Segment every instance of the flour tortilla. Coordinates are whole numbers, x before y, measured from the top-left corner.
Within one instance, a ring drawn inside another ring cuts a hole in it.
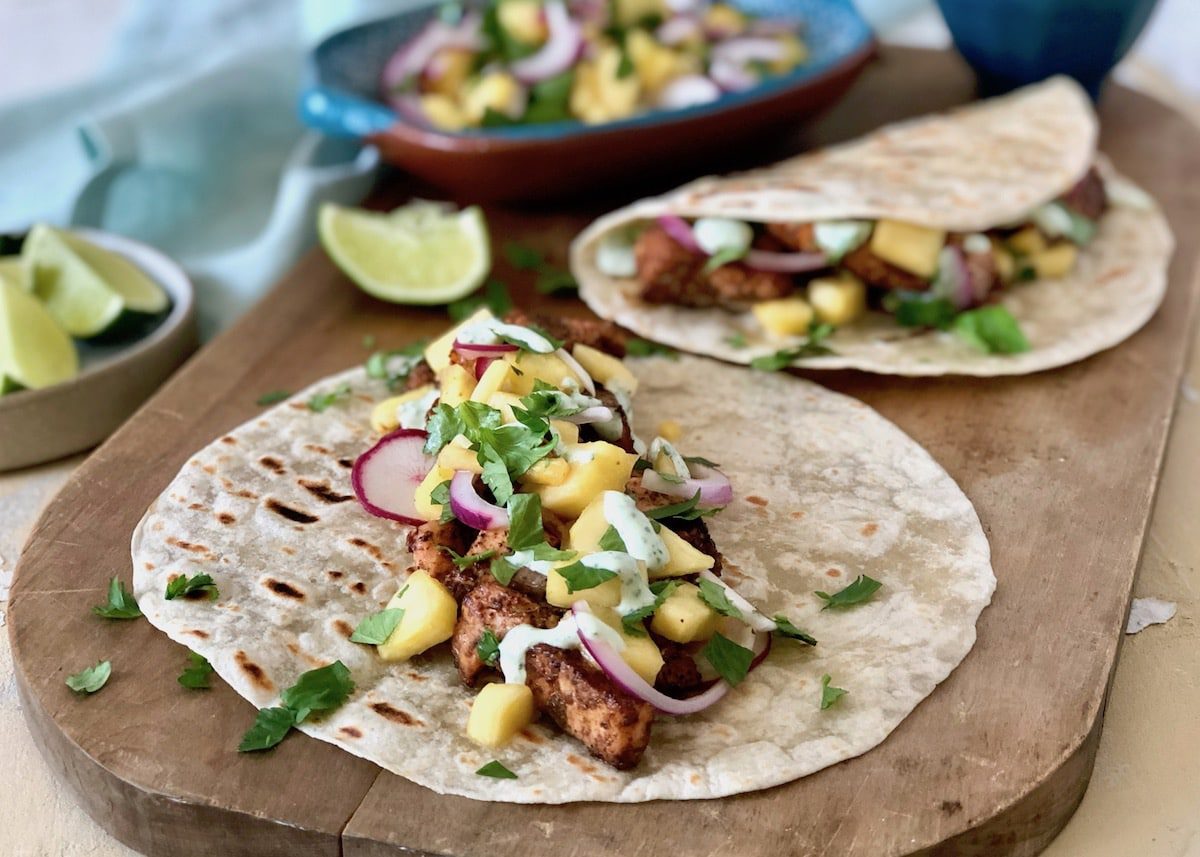
[[[756,222],[886,218],[954,231],[980,231],[1027,220],[1030,211],[1068,191],[1094,162],[1102,170],[1115,204],[1102,219],[1095,240],[1081,252],[1078,265],[1065,278],[1012,285],[1000,300],[1015,315],[1032,349],[1017,355],[985,355],[949,333],[906,329],[879,311],[837,331],[827,342],[835,354],[801,359],[794,365],[830,369],[855,368],[879,373],[915,376],[953,374],[985,376],[1031,373],[1077,361],[1121,342],[1146,324],[1162,301],[1174,238],[1158,205],[1096,153],[1097,122],[1086,94],[1071,79],[1059,77],[1004,97],[981,102],[950,112],[883,128],[858,141],[800,156],[747,174],[701,179],[662,197],[645,200],[603,217],[582,233],[571,246],[571,262],[583,298],[596,313],[646,337],[682,349],[741,363],[801,344],[802,338],[770,337],[750,313],[644,303],[635,280],[604,276],[595,264],[597,246],[607,234],[668,213],[688,218],[721,216]],[[746,347],[730,345],[740,334]]]
[[[461,686],[446,646],[399,665],[380,662],[372,648],[348,642],[348,630],[387,601],[407,573],[404,526],[367,515],[352,498],[347,463],[369,446],[368,413],[386,390],[357,370],[330,378],[209,445],[189,461],[143,519],[133,537],[134,590],[147,619],[171,638],[209,658],[223,680],[259,708],[278,704],[278,693],[305,671],[341,658],[358,686],[346,706],[299,728],[440,793],[519,803],[713,798],[778,785],[865,752],[881,742],[966,655],[975,641],[975,622],[995,589],[987,541],[973,507],[948,475],[912,440],[864,404],[784,374],[751,378],[742,370],[698,358],[630,360],[643,385],[637,397],[638,428],[649,436],[664,418],[685,423],[685,450],[719,461],[735,485],[735,503],[709,521],[713,537],[727,559],[727,578],[770,613],[782,612],[821,641],[815,650],[780,639],[762,667],[700,717],[657,719],[649,748],[637,769],[621,773],[589,758],[582,746],[543,720],[505,749],[489,750],[467,740],[465,726],[474,692]],[[874,599],[851,610],[821,612],[814,590],[839,590],[861,572],[884,582]],[[221,592],[216,602],[162,598],[170,576],[211,573]],[[314,414],[304,406],[308,396],[344,382],[354,389],[349,401]],[[848,694],[827,711],[820,711],[820,677],[827,672]],[[520,776],[515,780],[493,780],[473,773],[495,757]],[[310,517],[306,524],[282,516],[280,505]],[[704,378],[706,395],[698,400],[695,380]]]

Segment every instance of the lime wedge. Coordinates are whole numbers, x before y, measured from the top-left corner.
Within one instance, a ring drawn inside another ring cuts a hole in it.
[[[6,279],[0,282],[0,394],[24,387],[34,389],[49,386],[70,379],[78,373],[78,357],[74,344],[37,299]]]
[[[490,244],[483,212],[476,206],[456,212],[435,204],[419,202],[385,214],[325,204],[320,209],[318,227],[322,245],[339,268],[367,293],[386,301],[413,304],[433,304],[450,302],[471,293],[485,280],[490,268]]]
[[[0,256],[0,281],[8,282],[28,292],[32,286],[31,279],[28,274],[28,269],[20,256]]]
[[[22,254],[32,273],[33,290],[57,322],[72,336],[83,338],[95,337],[123,323],[131,315],[156,315],[166,310],[170,301],[161,287],[127,259],[71,233],[39,224],[32,229],[24,245]]]

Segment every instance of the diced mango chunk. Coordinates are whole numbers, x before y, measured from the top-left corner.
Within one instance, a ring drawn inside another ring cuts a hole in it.
[[[502,359],[497,359],[490,364],[480,377],[470,396],[471,400],[487,404],[496,393],[506,390],[514,377],[511,363]]]
[[[568,531],[565,548],[575,551],[582,555],[599,551],[599,541],[609,526],[604,509],[604,497],[602,493],[596,495],[580,513]]]
[[[794,35],[786,35],[780,40],[784,46],[783,56],[769,64],[771,71],[777,73],[785,73],[808,60],[809,54],[807,46],[800,38]]]
[[[532,392],[535,380],[540,380],[556,388],[562,389],[569,384],[580,385],[582,380],[555,354],[541,354],[529,352],[521,352],[515,357],[512,365],[514,369],[512,377],[506,382],[504,389],[519,396],[526,396]]]
[[[495,318],[485,306],[474,313],[462,322],[444,333],[428,345],[425,350],[424,355],[426,361],[435,373],[441,373],[450,363],[450,353],[460,329],[486,319]]]
[[[513,407],[522,408],[520,397],[513,393],[505,392],[498,392],[493,394],[487,402],[488,405],[500,411],[503,423],[511,423],[516,421],[513,412]]]
[[[399,396],[391,397],[380,402],[373,408],[370,420],[373,430],[380,433],[390,432],[399,426],[398,408],[408,402],[418,400],[431,391],[433,385],[423,385]]]
[[[460,470],[478,474],[483,473],[483,467],[479,464],[477,453],[471,449],[451,443],[442,448],[437,457],[437,467],[444,471],[452,473]]]
[[[629,31],[625,42],[629,57],[644,89],[651,93],[656,93],[675,77],[699,71],[696,56],[677,52],[659,42],[645,30],[639,28]]]
[[[746,28],[746,17],[736,8],[726,3],[715,3],[706,10],[704,17],[705,30],[717,32],[724,36],[729,36],[739,34]]]
[[[657,431],[658,435],[672,444],[677,443],[681,438],[683,433],[683,429],[679,422],[675,420],[665,420],[658,424]]]
[[[794,296],[785,298],[757,302],[753,304],[752,311],[759,323],[770,333],[777,336],[801,336],[807,333],[814,317],[813,309],[803,297]]]
[[[471,398],[476,386],[476,382],[473,374],[460,364],[450,364],[439,373],[439,384],[440,388],[439,399],[440,404],[445,404],[454,407]]]
[[[532,691],[526,684],[492,683],[483,687],[473,701],[467,727],[467,735],[479,744],[494,748],[504,746],[522,729],[529,725],[534,720],[534,707]]]
[[[620,654],[623,660],[648,684],[653,685],[664,664],[664,660],[658,647],[648,635],[635,636],[626,632],[620,616],[612,609],[601,608],[592,610],[597,618],[619,633],[625,645]]]
[[[577,444],[579,440],[579,425],[563,420],[550,420],[550,427],[559,434],[558,435],[564,444]]]
[[[669,553],[669,559],[661,568],[649,570],[649,579],[657,579],[694,574],[713,568],[715,562],[714,558],[696,548],[663,525],[658,533]]]
[[[570,475],[570,466],[564,459],[547,457],[534,463],[521,478],[522,483],[541,485],[562,485]]]
[[[544,485],[534,486],[544,508],[569,518],[576,518],[596,496],[607,490],[623,491],[630,476],[637,456],[607,442],[598,441],[567,446],[565,458],[570,466],[569,475],[565,481],[557,485]]]
[[[818,320],[829,325],[840,326],[853,322],[863,315],[866,309],[866,289],[862,281],[848,272],[843,272],[835,278],[824,277],[812,280],[808,287],[808,299]]]
[[[469,124],[469,117],[452,98],[441,94],[432,93],[420,96],[420,105],[423,112],[430,125],[439,130],[454,132],[462,130]]]
[[[1038,278],[1052,279],[1062,277],[1069,273],[1076,263],[1078,255],[1078,249],[1075,244],[1064,242],[1052,246],[1031,256],[1029,260]]]
[[[885,261],[921,277],[932,278],[938,269],[938,257],[945,242],[946,235],[945,231],[893,220],[881,220],[876,223],[870,241],[870,248],[873,253]]]
[[[526,104],[526,95],[522,86],[511,73],[500,71],[493,71],[482,76],[474,84],[467,87],[463,100],[462,112],[471,123],[480,124],[489,110],[516,119],[521,118]]]
[[[1032,255],[1045,250],[1047,246],[1045,238],[1035,226],[1027,226],[1008,238],[1006,243],[1013,252],[1025,255]]]
[[[619,358],[584,344],[576,344],[572,351],[572,355],[589,374],[593,379],[606,387],[623,389],[631,395],[636,393],[639,383],[637,378]]]
[[[431,498],[432,491],[440,484],[452,478],[454,474],[453,470],[443,468],[435,464],[415,490],[414,499],[414,505],[418,517],[428,521],[438,520],[441,516],[442,506],[433,502]]]
[[[426,92],[443,96],[452,100],[459,96],[473,68],[474,52],[465,48],[444,47],[435,54],[429,65],[429,73],[422,76],[422,87]]]
[[[998,241],[992,240],[993,257],[996,265],[997,272],[1002,282],[1009,283],[1013,281],[1016,271],[1016,266],[1013,254],[1003,245]]]
[[[412,573],[388,604],[388,609],[397,608],[405,610],[402,619],[387,640],[378,646],[379,655],[386,661],[405,660],[449,639],[453,633],[457,617],[457,602],[446,587],[422,569]]]
[[[669,11],[664,0],[615,0],[613,10],[616,21],[621,27],[631,27],[650,19],[666,17]]]
[[[577,65],[569,101],[571,112],[587,124],[600,124],[628,117],[636,111],[641,90],[641,80],[635,73],[622,78],[618,73],[621,63],[621,51],[612,43],[602,46],[593,59],[585,59]]]
[[[656,611],[651,622],[651,631],[665,638],[681,644],[710,638],[717,630],[721,616],[701,599],[699,588],[691,583],[681,582]]]
[[[511,37],[524,44],[529,45],[541,44],[548,37],[548,30],[542,14],[542,4],[536,0],[505,0],[497,5],[497,15],[500,24]]]
[[[618,606],[621,599],[621,585],[619,577],[611,578],[594,587],[570,592],[565,578],[554,569],[547,574],[546,589],[546,600],[550,605],[566,608],[580,600],[585,601],[594,608],[606,607],[610,608]]]

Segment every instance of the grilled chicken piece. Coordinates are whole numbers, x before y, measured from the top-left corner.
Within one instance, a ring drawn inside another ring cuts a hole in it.
[[[815,239],[814,227],[813,223],[799,223],[783,222],[765,224],[768,234],[783,244],[786,249],[795,252],[820,252],[820,248]]]
[[[929,281],[889,263],[871,252],[868,241],[846,255],[839,264],[869,285],[887,289],[899,289],[913,291],[925,291],[932,285]],[[790,249],[797,252],[819,252],[820,248],[816,241],[812,223],[772,223],[767,225],[769,234],[786,245]]]
[[[458,619],[451,641],[451,650],[462,681],[468,686],[474,686],[479,675],[487,666],[478,655],[476,647],[485,630],[490,630],[500,640],[507,632],[518,625],[527,624],[540,628],[550,628],[557,624],[562,612],[506,587],[486,576],[462,601]]]
[[[737,262],[721,265],[708,275],[709,281],[719,304],[728,308],[737,308],[754,302],[778,299],[790,296],[796,290],[792,277],[783,273],[756,270]]]
[[[617,357],[624,357],[627,334],[612,322],[597,319],[575,318],[568,318],[526,313],[519,309],[511,311],[504,316],[504,320],[509,323],[524,326],[532,326],[542,329],[555,338],[564,341],[564,348],[569,351],[575,344],[583,344]]]
[[[496,556],[502,556],[508,553],[508,528],[501,528],[492,530],[480,531],[469,548],[469,554],[476,555],[494,551]],[[540,600],[545,598],[546,579],[544,575],[522,568],[517,571],[509,583],[511,588]],[[542,516],[546,542],[552,547],[561,547],[567,528],[564,521],[548,510],[542,510]],[[491,557],[473,565],[474,573],[473,581],[477,581],[488,573],[491,561]]]
[[[612,392],[600,385],[597,385],[595,397],[604,405],[612,409],[620,418],[622,427],[621,434],[616,440],[610,440],[599,433],[597,429],[592,424],[581,426],[581,440],[604,440],[612,443],[629,453],[635,452],[632,431],[628,416]]]
[[[430,365],[422,358],[419,362],[415,364],[405,380],[405,390],[412,390],[425,385],[436,383],[436,376]]]
[[[1103,215],[1107,208],[1108,202],[1103,180],[1095,167],[1091,167],[1081,180],[1060,198],[1060,202],[1076,213],[1091,220],[1097,220]]]
[[[448,548],[461,555],[465,551],[474,531],[457,521],[445,522],[431,521],[410,530],[407,537],[407,548],[413,556],[414,565],[423,570],[447,587],[458,601],[475,585],[474,574],[468,569],[459,569],[452,561],[449,554],[442,548]]]
[[[653,639],[658,646],[664,661],[655,681],[655,689],[674,697],[683,698],[701,689],[704,682],[693,656],[684,645],[653,635]]]
[[[698,518],[693,520],[672,519],[668,525],[671,530],[698,550],[714,558],[713,574],[720,576],[723,568],[723,558],[716,546],[703,519]],[[633,497],[639,510],[646,512],[680,502],[678,498],[650,490],[642,484],[641,473],[632,476],[626,485],[625,492]]]
[[[648,745],[654,713],[652,706],[625,693],[599,669],[589,664],[579,651],[560,649],[544,644],[531,647],[526,656],[527,682],[532,691],[536,708],[545,712],[566,732],[582,742],[593,756],[620,770],[627,770],[636,766]]]
[[[637,277],[642,286],[641,298],[650,303],[667,303],[697,307],[713,306],[716,302],[716,297],[703,270],[706,260],[677,242],[658,226],[650,226],[638,238],[635,245]]]

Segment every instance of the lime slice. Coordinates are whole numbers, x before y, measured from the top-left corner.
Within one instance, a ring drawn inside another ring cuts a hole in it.
[[[74,344],[37,299],[11,282],[3,279],[0,283],[0,394],[24,387],[34,389],[52,385],[69,379],[78,374],[78,357]]]
[[[457,212],[430,203],[420,202],[385,214],[325,204],[320,210],[318,226],[322,245],[338,267],[366,292],[383,300],[397,303],[426,304],[447,303],[469,294],[481,285],[490,270],[490,244],[483,212],[476,206]]]
[[[31,290],[32,284],[28,272],[28,268],[19,256],[0,257],[0,281],[8,282],[26,291]]]
[[[157,315],[167,309],[170,300],[161,287],[127,259],[71,233],[38,224],[31,231],[21,252],[32,273],[33,290],[59,324],[71,335],[80,338],[91,338],[123,324],[131,316]]]

